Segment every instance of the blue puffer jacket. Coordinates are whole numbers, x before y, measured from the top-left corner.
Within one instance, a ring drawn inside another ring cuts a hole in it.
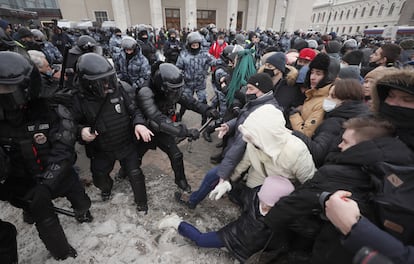
[[[149,78],[150,80],[151,69],[147,59],[144,57],[138,48],[136,54],[128,62],[127,60],[125,51],[122,51],[114,62],[117,75],[119,79],[128,83],[135,88],[140,88],[148,84]]]

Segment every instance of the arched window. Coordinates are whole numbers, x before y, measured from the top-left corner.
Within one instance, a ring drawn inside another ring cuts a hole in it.
[[[328,23],[331,19],[332,13],[330,12],[328,17],[328,21],[327,19]]]
[[[352,31],[352,26],[351,26],[348,31],[348,33],[351,33]]]
[[[336,10],[334,17],[334,21],[336,21],[338,12]]]
[[[349,9],[347,12],[346,19],[349,19],[350,11]]]
[[[378,12],[378,16],[382,16],[383,11],[384,9],[384,5],[381,5],[381,6]]]
[[[388,16],[391,16],[393,12],[395,7],[395,3],[393,3],[390,8],[388,14]]]
[[[340,18],[338,19],[342,20],[344,11],[341,11]]]
[[[369,16],[372,16],[375,8],[375,6],[372,6],[372,7],[370,11]]]
[[[344,26],[342,29],[342,33],[344,33],[346,28]]]
[[[337,27],[336,30],[336,32],[339,32],[339,27]]]
[[[365,12],[366,8],[367,7],[364,7],[361,12],[361,17],[364,17]]]
[[[322,16],[322,22],[324,22],[326,13],[324,12]]]
[[[353,18],[357,18],[356,17],[358,10],[359,9],[355,9],[353,16]]]

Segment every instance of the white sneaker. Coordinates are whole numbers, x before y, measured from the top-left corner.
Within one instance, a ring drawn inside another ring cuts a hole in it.
[[[160,229],[169,228],[171,227],[177,230],[179,225],[182,221],[182,220],[177,214],[173,213],[174,214],[168,215],[161,220],[159,221],[158,228]]]

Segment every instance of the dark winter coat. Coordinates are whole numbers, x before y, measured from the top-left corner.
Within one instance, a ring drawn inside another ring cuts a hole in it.
[[[376,226],[366,218],[362,217],[352,228],[350,233],[343,239],[344,247],[355,253],[363,247],[365,246],[377,251],[393,260],[395,264],[403,264],[414,263],[414,245],[405,245],[401,242]]]
[[[257,194],[258,188],[253,189],[248,189],[244,192],[243,203],[244,207],[242,213],[238,219],[228,224],[218,231],[218,232],[226,247],[239,261],[243,262],[254,253],[259,251],[263,248],[270,237],[272,232],[263,221],[264,217],[259,213],[259,200]]]
[[[280,109],[280,107],[277,102],[274,98],[272,91],[266,94],[245,104],[237,118],[234,118],[226,123],[229,127],[228,136],[230,136],[227,146],[224,150],[224,157],[218,167],[217,175],[223,179],[227,179],[231,176],[234,169],[238,164],[242,158],[244,154],[247,143],[242,139],[242,134],[238,131],[238,126],[243,123],[250,113],[259,107],[265,104],[271,104]]]
[[[182,48],[181,44],[179,40],[175,39],[174,41],[170,40],[167,40],[164,45],[163,50],[166,61],[166,62],[176,64],[178,57]]]
[[[344,131],[342,126],[345,121],[356,116],[368,114],[369,110],[366,104],[361,101],[344,101],[342,104],[330,112],[325,113],[324,121],[322,123],[316,130],[312,138],[308,137],[299,131],[293,131],[292,134],[302,139],[308,147],[309,150],[317,167],[322,166],[325,159],[329,152],[334,151],[339,151],[338,145],[341,141],[341,138]]]
[[[372,217],[373,213],[369,203],[370,194],[373,190],[370,176],[362,170],[362,166],[370,166],[380,162],[386,162],[397,165],[411,164],[414,163],[414,156],[410,149],[402,142],[399,139],[386,137],[362,142],[350,148],[343,152],[329,154],[326,160],[326,164],[320,168],[312,179],[306,182],[295,190],[291,195],[284,197],[273,207],[265,218],[265,222],[275,231],[284,229],[289,227],[302,235],[314,237],[315,243],[321,247],[314,246],[313,258],[320,259],[314,263],[348,263],[352,262],[345,259],[341,262],[337,259],[326,259],[335,255],[338,248],[334,242],[337,242],[340,234],[333,228],[324,226],[323,232],[319,234],[319,227],[323,226],[324,221],[316,217],[317,223],[313,222],[314,230],[309,230],[310,223],[302,220],[310,216],[318,216],[322,211],[322,207],[320,204],[319,197],[322,192],[334,192],[338,190],[346,190],[351,192],[354,198],[358,203],[362,214],[368,217]],[[318,235],[317,239],[314,235]]]
[[[282,108],[283,106],[283,110],[286,116],[288,117],[289,111],[291,107],[296,107],[303,104],[304,100],[305,100],[305,96],[301,91],[299,87],[294,85],[294,86],[289,85],[287,80],[285,79],[281,79],[276,85],[274,88],[274,96],[277,101]]]

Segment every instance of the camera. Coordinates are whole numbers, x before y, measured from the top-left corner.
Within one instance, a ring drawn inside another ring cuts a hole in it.
[[[358,251],[354,257],[353,262],[353,264],[393,264],[393,262],[386,257],[379,253],[379,252],[367,247],[363,247]]]

